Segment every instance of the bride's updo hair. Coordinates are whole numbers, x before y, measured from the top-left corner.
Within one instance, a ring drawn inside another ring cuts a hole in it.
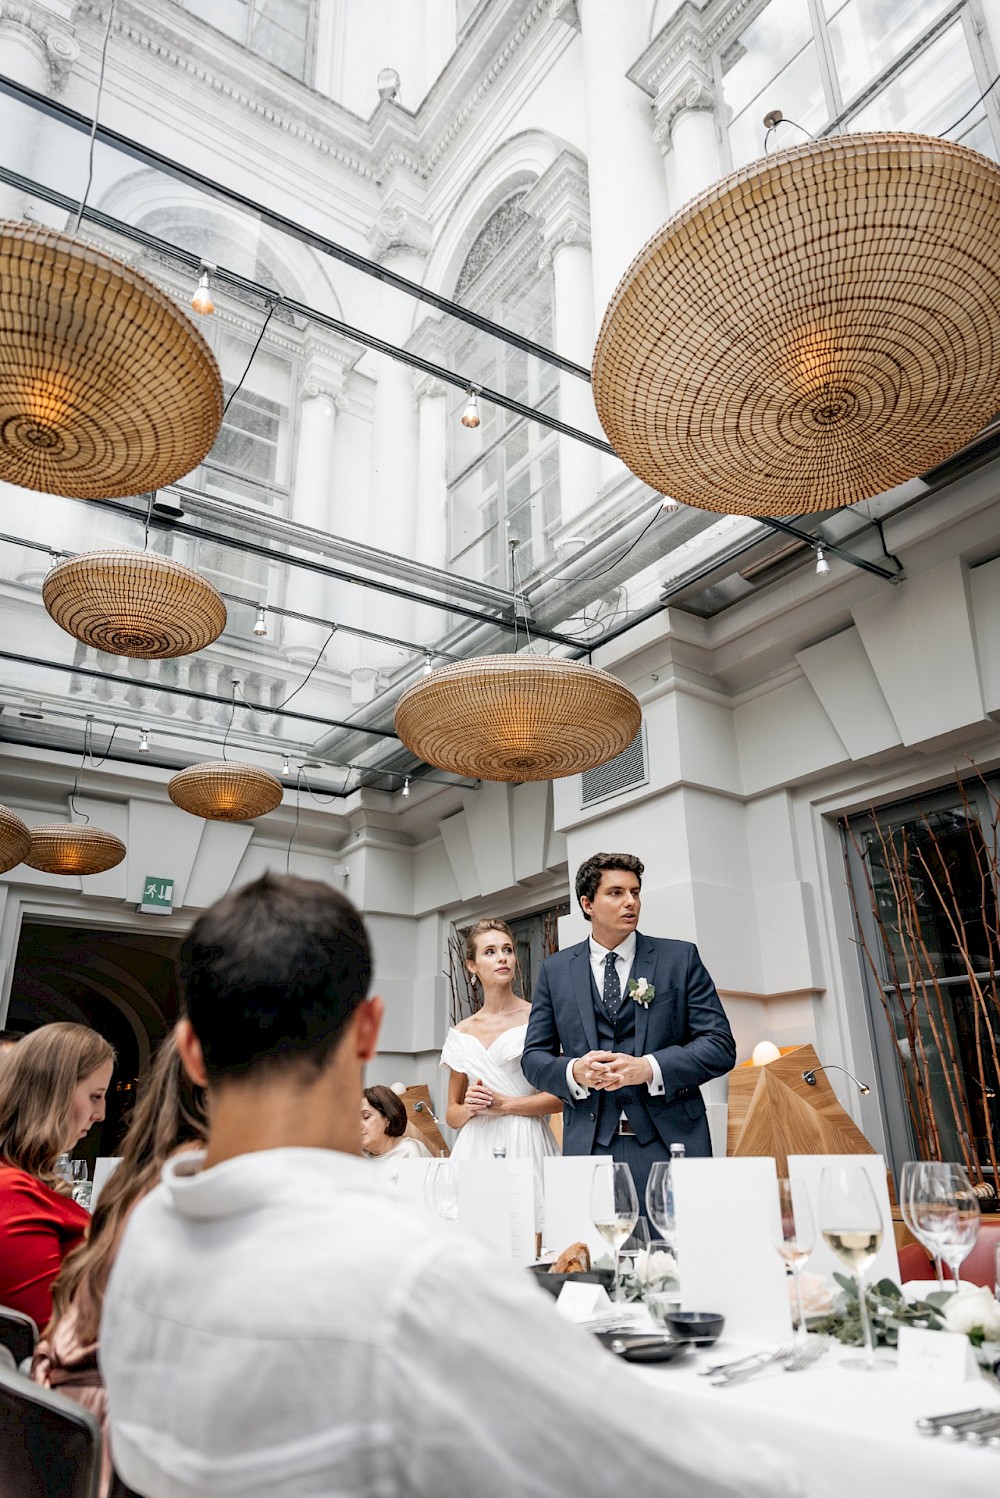
[[[476,922],[469,932],[466,940],[465,953],[467,963],[474,964],[477,957],[477,944],[479,937],[488,932],[497,931],[508,938],[516,953],[516,942],[510,927],[502,920],[495,918],[487,918]]]

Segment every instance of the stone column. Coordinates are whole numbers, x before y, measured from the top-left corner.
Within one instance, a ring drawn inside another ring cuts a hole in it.
[[[306,366],[302,388],[294,484],[290,514],[294,521],[328,533],[334,529],[334,500],[331,484],[333,466],[336,412],[342,402],[343,368],[314,352]],[[290,584],[285,605],[320,619],[334,619],[331,583],[319,574],[293,568],[290,573]],[[283,649],[289,660],[311,665],[328,631],[324,626],[293,619],[284,619],[281,631]]]
[[[664,153],[666,174],[670,187],[671,207],[674,212],[718,179],[721,173],[714,94],[707,71],[695,60],[686,56],[671,74],[657,94],[654,108],[656,117],[655,138],[661,145]]]
[[[371,359],[375,374],[372,432],[369,544],[412,559],[416,555],[417,521],[418,425],[412,370],[404,363],[387,355],[377,354]],[[410,280],[420,281],[431,241],[429,228],[409,205],[396,200],[384,207],[369,238],[373,256]],[[365,601],[366,628],[399,638],[412,639],[414,624],[412,604],[380,594]],[[413,325],[415,302],[403,293],[381,285],[378,330],[382,337],[400,346],[406,344]],[[398,657],[373,644],[366,664],[381,665]]]
[[[70,21],[75,5],[71,0],[37,0],[33,3],[0,0],[0,74],[43,94],[53,94],[62,88],[80,52]],[[41,116],[13,98],[0,95],[0,137],[3,141],[3,164],[23,176],[32,177],[39,139],[44,123]],[[18,219],[25,217],[27,195],[5,184],[0,184],[0,216]]]
[[[635,254],[668,217],[667,193],[659,151],[653,136],[653,122],[649,100],[627,74],[646,45],[646,7],[617,0],[578,0],[583,46],[583,77],[587,130],[590,202],[592,208],[594,304],[597,326],[618,283]]]
[[[564,151],[523,199],[522,208],[541,222],[544,247],[539,266],[553,268],[555,315],[554,346],[560,354],[589,369],[592,360],[595,336],[593,309],[594,293],[586,162],[574,152]],[[576,438],[559,435],[559,477],[562,524],[591,507],[601,483],[601,454]],[[560,372],[558,417],[568,424],[599,436],[601,432],[589,383],[569,373]]]

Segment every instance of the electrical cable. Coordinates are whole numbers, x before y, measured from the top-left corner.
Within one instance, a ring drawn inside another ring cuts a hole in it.
[[[1000,81],[999,73],[990,83],[984,91],[955,122],[940,133],[941,138],[946,136],[959,125],[985,100],[988,95]]]
[[[244,383],[272,316],[282,298],[278,297],[271,304],[268,310],[267,315],[261,327],[247,363],[239,380],[230,393],[223,407],[222,417],[223,421],[235,396]]]
[[[80,202],[72,232],[73,238],[78,234],[92,184],[95,140],[98,127],[98,118],[102,98],[107,54],[116,0],[110,0],[107,23],[101,53],[97,92],[89,137],[88,170],[85,190]]]

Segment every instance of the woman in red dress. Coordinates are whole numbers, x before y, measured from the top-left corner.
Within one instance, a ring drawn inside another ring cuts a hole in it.
[[[0,1304],[28,1313],[42,1329],[51,1317],[51,1286],[67,1254],[84,1240],[90,1221],[89,1213],[72,1200],[69,1186],[54,1173],[59,1154],[73,1149],[94,1124],[105,1117],[105,1099],[116,1057],[110,1044],[93,1029],[70,1023],[47,1024],[24,1038],[0,1060]]]

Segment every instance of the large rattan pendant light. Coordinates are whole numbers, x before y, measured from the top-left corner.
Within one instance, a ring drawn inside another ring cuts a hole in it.
[[[104,872],[120,864],[126,853],[125,845],[117,836],[103,829],[86,824],[71,823],[42,824],[31,829],[30,849],[23,861],[32,868],[59,875],[88,875]]]
[[[31,832],[21,818],[4,805],[0,805],[0,873],[5,873],[22,862],[30,850],[32,841]]]
[[[640,252],[611,300],[597,342],[592,372],[596,406],[611,444],[633,472],[662,493],[707,510],[747,515],[794,515],[845,505],[875,495],[942,462],[996,414],[1000,394],[1000,166],[973,150],[935,137],[887,133],[837,136],[777,152],[734,173],[685,206]]]
[[[441,667],[411,686],[400,699],[395,712],[395,730],[409,751],[432,766],[482,780],[516,782],[559,778],[598,766],[622,752],[640,731],[641,709],[635,696],[613,676],[580,662],[527,654],[482,657]]]
[[[170,658],[190,654],[212,643],[223,631],[227,617],[226,605],[217,590],[196,572],[173,559],[144,551],[102,550],[71,557],[54,566],[43,581],[42,597],[48,613],[63,630],[86,644],[110,654],[143,659]]]
[[[93,498],[135,495],[174,482],[201,462],[218,435],[222,413],[222,382],[213,352],[185,313],[150,279],[114,257],[53,230],[26,223],[0,219],[0,480],[46,493]]]
[[[171,800],[184,811],[209,820],[232,821],[245,821],[261,816],[275,809],[283,798],[283,787],[276,777],[256,766],[222,760],[189,766],[172,777],[167,788]]]

